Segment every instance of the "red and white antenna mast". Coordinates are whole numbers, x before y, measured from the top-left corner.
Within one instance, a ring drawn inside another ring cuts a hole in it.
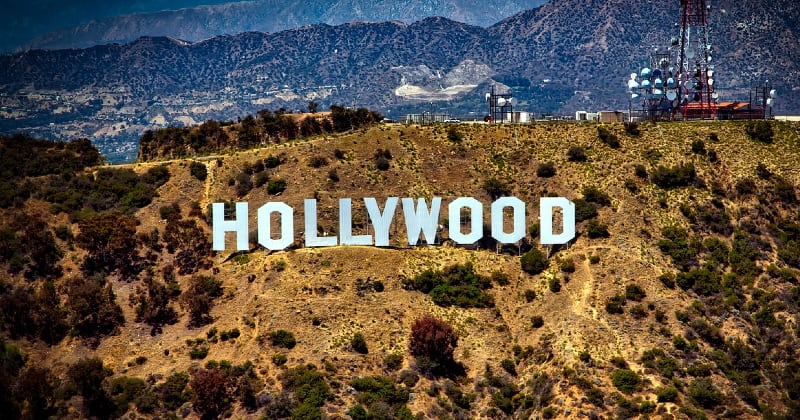
[[[681,31],[679,43],[680,47],[678,72],[679,94],[679,108],[684,118],[695,119],[699,118],[708,119],[716,118],[718,95],[715,91],[714,66],[710,64],[712,59],[712,52],[707,25],[707,16],[710,11],[711,7],[706,0],[680,0],[681,6]]]

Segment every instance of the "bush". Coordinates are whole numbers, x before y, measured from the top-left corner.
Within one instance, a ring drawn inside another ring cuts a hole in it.
[[[198,180],[203,181],[207,180],[207,169],[205,165],[197,161],[192,161],[190,164],[190,175]]]
[[[713,384],[710,379],[700,379],[698,380],[693,380],[688,387],[688,396],[694,404],[707,409],[711,409],[722,403],[722,394]]]
[[[636,122],[625,122],[624,124],[624,128],[627,133],[632,136],[638,136],[641,134],[638,123]]]
[[[646,294],[642,288],[636,284],[627,284],[625,292],[625,299],[628,300],[639,301],[643,300],[646,296]]]
[[[549,262],[544,253],[537,248],[533,248],[521,256],[521,269],[527,273],[535,275],[540,273],[548,267]]]
[[[678,390],[673,386],[667,386],[658,390],[657,391],[657,401],[660,403],[669,402],[673,402],[677,401],[678,395]]]
[[[636,390],[641,386],[641,380],[638,374],[629,369],[619,369],[612,374],[612,382],[617,389],[626,394],[630,394]]]
[[[529,303],[535,299],[536,297],[536,293],[534,290],[528,289],[524,291],[524,297],[527,303]]]
[[[328,159],[322,156],[314,156],[310,158],[308,165],[313,168],[320,168],[320,167],[328,165]]]
[[[280,178],[270,180],[267,184],[267,192],[272,195],[276,195],[285,191],[287,184],[285,180]]]
[[[515,361],[513,361],[509,359],[505,359],[501,361],[501,367],[508,373],[513,376],[517,376],[516,366],[514,362]]]
[[[448,128],[447,137],[448,141],[452,142],[457,144],[462,142],[463,138],[462,134],[458,131],[457,127],[453,125],[452,125]]]
[[[231,391],[229,388],[229,380],[226,374],[220,369],[203,369],[201,368],[193,373],[189,385],[192,390],[192,407],[201,414],[202,418],[216,418],[226,410],[230,406],[232,398]]]
[[[409,342],[409,350],[412,356],[423,357],[441,363],[449,364],[454,362],[453,357],[454,351],[457,344],[458,338],[453,329],[448,323],[437,318],[431,315],[424,315],[423,317],[415,321],[411,329],[411,334]]]
[[[559,280],[555,278],[552,278],[548,280],[548,286],[550,291],[554,293],[556,293],[560,292],[561,288],[561,284]]]
[[[625,297],[619,294],[607,299],[605,306],[605,310],[610,314],[620,314],[624,313],[623,308],[625,304]]]
[[[576,269],[574,260],[572,258],[568,258],[561,261],[560,266],[561,271],[568,273],[573,273]]]
[[[470,262],[464,265],[458,264],[446,267],[442,271],[427,270],[404,282],[405,286],[430,295],[434,303],[440,306],[448,307],[453,305],[465,308],[472,307],[494,307],[494,298],[483,290],[493,287],[488,277],[477,274]]]
[[[351,345],[354,350],[359,353],[364,354],[368,354],[368,349],[366,341],[362,333],[358,332],[353,335],[351,341]]]
[[[511,188],[505,183],[493,177],[484,181],[483,186],[484,189],[494,201],[495,200],[500,197],[507,196],[511,195]]]
[[[694,140],[691,145],[691,151],[696,154],[706,154],[705,143],[701,140]]]
[[[275,168],[282,164],[282,160],[278,157],[277,156],[269,155],[268,157],[264,159],[263,164],[266,168],[271,168],[269,169]]]
[[[403,361],[403,356],[398,353],[389,353],[384,359],[384,364],[386,365],[387,369],[391,371],[395,371],[402,367]]]
[[[580,146],[571,146],[567,153],[568,160],[572,162],[585,162],[587,159],[586,153],[584,148]]]
[[[544,322],[542,317],[537,315],[531,318],[531,326],[536,329],[537,329],[543,326]]]
[[[603,126],[598,126],[598,136],[601,141],[602,142],[610,147],[610,148],[615,149],[621,147],[617,136],[609,131]]]
[[[210,312],[214,305],[214,299],[218,297],[222,296],[222,291],[221,282],[213,277],[209,276],[194,276],[190,279],[188,287],[182,293],[179,299],[180,304],[189,312],[189,324],[192,326],[201,326],[210,323],[212,320]]]
[[[585,186],[582,190],[583,198],[588,202],[597,204],[600,206],[609,206],[611,203],[610,197],[605,193],[600,190],[594,186]]]
[[[648,174],[646,169],[644,165],[640,164],[636,164],[634,167],[634,175],[642,179],[646,179],[648,178]]]
[[[381,156],[375,159],[375,164],[377,169],[383,171],[387,170],[391,167],[390,166],[389,160]]]
[[[194,346],[190,349],[189,353],[190,359],[194,360],[199,359],[204,359],[207,355],[209,351],[209,347],[207,346]]]
[[[338,182],[340,179],[337,170],[334,168],[328,172],[328,178],[333,182]]]
[[[296,340],[292,332],[285,330],[280,329],[275,331],[268,333],[268,337],[269,337],[273,346],[281,347],[285,348],[290,349],[294,348],[296,344]]]
[[[582,198],[572,200],[575,205],[575,221],[579,222],[591,219],[597,216],[598,214],[596,205],[589,202]]]
[[[662,188],[668,189],[688,186],[695,180],[696,176],[694,165],[691,163],[670,167],[658,166],[651,176],[651,180],[657,185]]]
[[[547,178],[552,177],[556,175],[556,170],[555,166],[553,162],[547,162],[543,163],[539,163],[537,167],[536,172],[537,176],[543,178]]]
[[[588,237],[592,239],[601,238],[607,238],[611,236],[608,230],[607,225],[600,223],[595,220],[590,220],[587,224],[586,228]]]
[[[761,121],[749,122],[745,127],[745,131],[748,136],[752,139],[764,143],[769,144],[773,142],[774,133],[770,122],[763,120],[759,120]]]

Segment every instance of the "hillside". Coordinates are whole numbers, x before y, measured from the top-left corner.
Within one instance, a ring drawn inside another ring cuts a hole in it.
[[[80,50],[32,51],[0,56],[0,133],[26,132],[49,138],[90,137],[104,154],[118,161],[135,157],[136,139],[145,129],[176,125],[194,125],[210,119],[229,120],[265,109],[303,110],[313,100],[324,110],[333,104],[361,104],[397,120],[405,114],[426,111],[480,119],[487,112],[484,95],[493,84],[500,90],[510,89],[517,101],[516,110],[571,115],[575,110],[629,109],[623,80],[649,60],[648,54],[656,47],[666,47],[677,29],[679,1],[661,4],[618,0],[584,2],[571,0],[550,3],[516,14],[485,28],[435,16],[409,24],[398,21],[307,26],[273,33],[252,32],[221,36],[192,43],[168,37],[145,37],[124,45],[109,44]],[[779,93],[773,112],[780,115],[797,113],[800,108],[797,86],[800,53],[796,24],[800,19],[800,9],[795,2],[785,0],[766,2],[716,1],[708,20],[720,100],[749,99],[750,87],[770,81]]]
[[[58,143],[3,138],[4,176],[0,216],[0,324],[5,343],[0,384],[4,412],[65,418],[129,414],[213,418],[220,412],[248,418],[348,418],[369,414],[384,417],[525,418],[672,415],[678,418],[797,416],[800,368],[796,359],[800,316],[800,214],[797,210],[799,125],[704,122],[647,124],[637,126],[556,123],[518,126],[454,125],[383,125],[268,144],[258,149],[230,150],[201,159],[145,162],[124,166],[96,166],[99,157],[86,142]],[[320,232],[338,233],[338,198],[353,198],[354,234],[368,233],[362,197],[442,197],[445,204],[460,196],[474,197],[484,203],[486,224],[492,195],[514,195],[526,203],[531,234],[520,245],[498,249],[486,236],[475,246],[452,246],[444,229],[440,245],[407,247],[401,210],[394,216],[388,248],[349,246],[303,247],[302,199],[317,198]],[[279,200],[295,208],[295,243],[288,251],[268,252],[256,246],[251,232],[251,251],[234,253],[230,234],[227,251],[212,253],[208,209],[211,202],[249,201],[253,231],[257,206]],[[547,250],[537,245],[537,200],[547,195],[566,196],[579,208],[578,237],[566,247]],[[428,313],[452,326],[457,342],[432,341],[435,353],[424,353],[410,343],[414,324]],[[220,128],[235,140],[242,127],[235,125]]]

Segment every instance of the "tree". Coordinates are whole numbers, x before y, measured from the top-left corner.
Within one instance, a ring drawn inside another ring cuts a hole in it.
[[[92,216],[79,223],[80,233],[76,238],[76,243],[81,247],[87,250],[89,254],[82,267],[87,274],[100,273],[110,274],[117,271],[124,277],[131,277],[138,273],[141,269],[137,256],[136,221],[132,218],[128,217],[117,211],[109,211]]]
[[[314,101],[310,101],[308,104],[308,112],[313,114],[318,112],[318,104]]]
[[[226,410],[231,405],[231,392],[227,375],[221,369],[203,369],[201,368],[193,373],[189,385],[193,392],[193,397],[192,401],[194,409],[200,414],[202,419],[211,419],[216,418]]]
[[[63,293],[67,296],[66,305],[68,312],[67,320],[74,332],[82,337],[89,339],[92,346],[99,345],[99,336],[103,336],[117,333],[118,326],[124,323],[124,319],[121,309],[115,299],[115,295],[111,286],[100,274],[88,277],[75,276],[66,280],[63,286]]]
[[[533,248],[521,256],[521,266],[522,270],[530,274],[538,274],[545,270],[548,266],[549,262],[544,253],[537,248]]]
[[[431,315],[424,315],[423,317],[415,321],[412,328],[409,344],[409,348],[410,352],[413,356],[426,358],[433,361],[444,364],[449,364],[454,363],[453,354],[457,344],[458,338],[453,329],[448,323],[437,318]]]
[[[84,398],[84,407],[87,413],[86,417],[93,416],[101,418],[108,418],[114,410],[114,406],[108,395],[103,387],[103,381],[113,374],[112,370],[104,366],[103,361],[99,357],[81,359],[67,368],[67,378],[74,384],[77,389],[79,394]]]
[[[211,322],[210,310],[214,307],[214,298],[221,296],[222,294],[221,282],[213,277],[200,275],[191,277],[188,288],[181,294],[179,299],[181,306],[185,308],[189,314],[189,326],[201,326]]]
[[[130,304],[134,307],[136,315],[135,322],[143,322],[151,326],[151,336],[161,332],[161,326],[168,324],[174,324],[177,320],[177,314],[170,302],[171,294],[166,285],[154,279],[152,275],[148,275],[143,280],[141,285],[137,287],[135,292],[129,296]]]

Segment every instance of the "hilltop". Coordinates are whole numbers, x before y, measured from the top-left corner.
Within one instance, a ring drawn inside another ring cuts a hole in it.
[[[400,417],[509,418],[673,415],[678,418],[797,416],[800,368],[797,361],[800,306],[800,220],[797,197],[800,126],[783,122],[713,122],[624,124],[556,123],[525,125],[368,125],[342,133],[326,133],[288,141],[278,136],[252,149],[210,150],[192,160],[163,149],[148,160],[125,166],[97,166],[97,155],[80,143],[33,143],[29,152],[75,162],[68,170],[50,166],[4,178],[28,191],[2,202],[0,314],[5,340],[3,387],[8,410],[44,410],[61,417],[82,417],[90,413],[158,415],[312,418],[324,413],[332,418]],[[404,241],[401,211],[396,212],[388,248],[345,246],[306,249],[300,240],[287,251],[269,252],[256,246],[252,231],[250,252],[226,251],[210,252],[209,204],[215,202],[249,201],[253,223],[257,206],[279,200],[295,208],[295,238],[302,238],[302,200],[317,198],[320,232],[338,233],[338,199],[353,198],[354,234],[368,233],[362,197],[442,197],[445,203],[462,196],[481,200],[487,225],[489,203],[499,195],[516,196],[527,204],[529,234],[519,247],[498,247],[485,237],[475,246],[453,246],[442,231],[442,244],[409,247]],[[544,196],[564,196],[575,202],[579,216],[577,238],[564,247],[544,248],[537,243],[537,201]],[[411,343],[413,325],[428,313],[447,323],[457,337],[456,343],[433,342],[442,355],[426,353]],[[241,124],[220,127],[236,143]],[[28,142],[3,140],[4,153]],[[254,120],[254,130],[265,130],[264,119]],[[190,137],[186,136],[213,145],[213,137]]]

